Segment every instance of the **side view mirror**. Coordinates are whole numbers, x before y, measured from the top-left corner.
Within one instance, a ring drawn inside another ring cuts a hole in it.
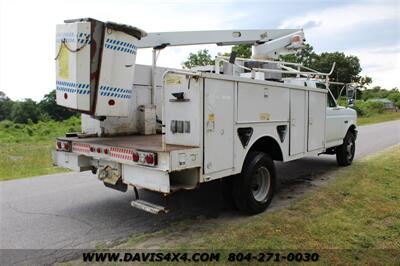
[[[346,95],[348,107],[349,105],[350,107],[354,105],[356,98],[356,87],[349,85],[347,85],[346,88]]]

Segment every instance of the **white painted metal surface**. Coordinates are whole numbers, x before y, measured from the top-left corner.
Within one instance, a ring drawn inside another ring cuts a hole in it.
[[[146,37],[142,38],[138,44],[138,48],[151,48],[163,45],[172,46],[207,44],[230,45],[243,43],[248,44],[252,44],[258,41],[266,41],[279,38],[298,32],[298,29],[267,29],[263,30],[230,30],[208,31],[193,31],[171,32],[160,32],[148,33]]]
[[[325,144],[325,127],[326,113],[326,99],[327,95],[326,91],[317,92],[315,91],[309,91],[308,104],[309,102],[308,109],[308,151],[312,151],[324,148]]]
[[[306,95],[307,91],[303,90],[295,90],[291,89],[290,92],[290,128],[289,132],[290,136],[290,154],[291,156],[306,152],[306,134],[307,126],[306,128],[307,120],[307,116]]]
[[[63,106],[99,116],[112,116],[127,117],[129,112],[129,103],[132,96],[132,89],[138,38],[117,29],[113,26],[98,21],[88,20],[75,20],[57,26],[56,45],[56,63],[57,103]],[[104,29],[102,33],[98,33],[98,28]],[[101,53],[98,57],[99,47],[102,47]]]
[[[94,88],[90,88],[90,44],[91,40],[90,33],[90,22],[80,22],[78,23],[70,23],[57,25],[56,30],[56,94],[57,104],[66,107],[83,111],[90,111],[91,107],[91,93]],[[80,48],[79,52],[70,52],[78,49]]]
[[[201,96],[202,86],[200,79],[180,74],[170,73],[165,78],[164,98],[165,114],[165,122],[166,135],[165,133],[166,144],[173,144],[198,147],[201,143],[201,128],[202,116],[201,112],[202,106],[202,100]],[[183,99],[179,99],[173,95],[175,93],[183,93]]]
[[[157,169],[142,167],[140,167],[123,164],[122,167],[122,171],[123,181],[128,184],[160,192],[166,193],[170,193],[170,185],[168,173],[167,171],[161,171]]]
[[[138,115],[139,113],[138,125],[139,133],[145,135],[152,135],[156,134],[156,107],[153,105],[143,105],[138,107]]]
[[[233,148],[234,108],[234,89],[235,83],[231,81],[227,81],[214,79],[205,79],[204,102],[204,173],[209,174],[234,167],[233,160],[234,153]]]
[[[275,59],[279,58],[279,55],[283,55],[293,53],[293,51],[300,49],[303,47],[304,34],[302,30],[300,30],[295,32],[276,38],[268,40],[267,42],[253,45],[252,56],[255,59],[266,59],[275,58]]]
[[[132,93],[132,96],[129,100],[128,117],[108,117],[105,120],[101,121],[88,115],[82,114],[82,131],[86,133],[94,133],[100,135],[105,134],[105,135],[128,134],[135,134],[139,132],[138,126],[139,114],[138,106],[146,106],[151,104],[151,67],[147,65],[136,64],[135,68],[134,81]],[[161,103],[162,76],[166,68],[158,67],[156,70],[156,84],[155,99],[156,115],[160,120],[161,116]]]
[[[326,112],[326,142],[330,143],[331,142],[340,141],[343,134],[342,132],[347,129],[346,128],[345,120],[349,119],[346,114],[346,110],[344,108],[340,107],[327,107]]]
[[[238,85],[238,109],[237,111],[238,115],[237,119],[239,123],[250,122],[258,122],[281,121],[289,121],[289,89],[281,87],[269,86],[268,85],[239,82]]]
[[[52,156],[53,161],[57,162],[57,165],[61,167],[72,169],[72,170],[80,172],[81,171],[85,171],[89,170],[90,162],[90,158],[80,155],[74,153],[58,151],[53,151]]]
[[[197,167],[202,167],[203,156],[201,148],[187,148],[189,149],[179,150],[175,150],[170,152],[170,169],[173,171],[180,170]]]
[[[97,116],[119,116],[124,117],[128,116],[129,110],[129,105],[132,94],[137,48],[137,38],[122,32],[106,28],[105,32],[99,80],[97,94],[97,98],[95,114]]]

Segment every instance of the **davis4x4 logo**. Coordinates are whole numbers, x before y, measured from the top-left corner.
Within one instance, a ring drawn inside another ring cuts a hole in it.
[[[86,262],[160,262],[164,261],[169,262],[191,262],[189,261],[198,262],[218,262],[221,256],[220,253],[181,253],[167,252],[169,253],[156,252],[146,253],[148,252],[136,253],[103,252],[101,253],[83,253],[83,261]]]

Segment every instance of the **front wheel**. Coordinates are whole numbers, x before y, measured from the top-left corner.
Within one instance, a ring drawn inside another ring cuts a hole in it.
[[[345,136],[343,144],[338,147],[336,151],[336,156],[337,162],[339,166],[347,166],[351,164],[354,158],[355,150],[355,137],[353,133],[349,131]]]
[[[272,200],[275,183],[275,166],[270,156],[262,152],[250,152],[247,157],[244,164],[243,169],[241,174],[236,176],[233,185],[233,196],[236,207],[241,211],[251,214],[257,214],[263,212],[268,207]]]

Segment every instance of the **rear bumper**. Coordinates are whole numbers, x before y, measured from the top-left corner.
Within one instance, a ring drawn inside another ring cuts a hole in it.
[[[90,158],[86,156],[76,154],[68,152],[58,151],[53,151],[52,154],[53,164],[56,166],[67,168],[77,172],[87,171],[92,169],[91,162]]]
[[[80,172],[95,169],[99,169],[98,174],[105,168],[112,172],[112,176],[122,180],[123,183],[129,185],[154,191],[161,193],[169,194],[177,189],[176,183],[181,184],[180,188],[189,189],[193,188],[199,183],[199,174],[198,167],[190,168],[183,168],[183,170],[171,172],[167,169],[158,168],[127,164],[118,162],[95,158],[71,152],[55,151],[52,154],[54,165],[71,169],[71,170]],[[103,178],[98,178],[106,182],[108,182]]]
[[[147,189],[158,192],[165,193],[170,193],[170,182],[169,173],[166,171],[159,170],[151,168],[142,167],[136,166],[126,165],[122,164],[122,179],[125,184],[132,185],[138,187]]]

